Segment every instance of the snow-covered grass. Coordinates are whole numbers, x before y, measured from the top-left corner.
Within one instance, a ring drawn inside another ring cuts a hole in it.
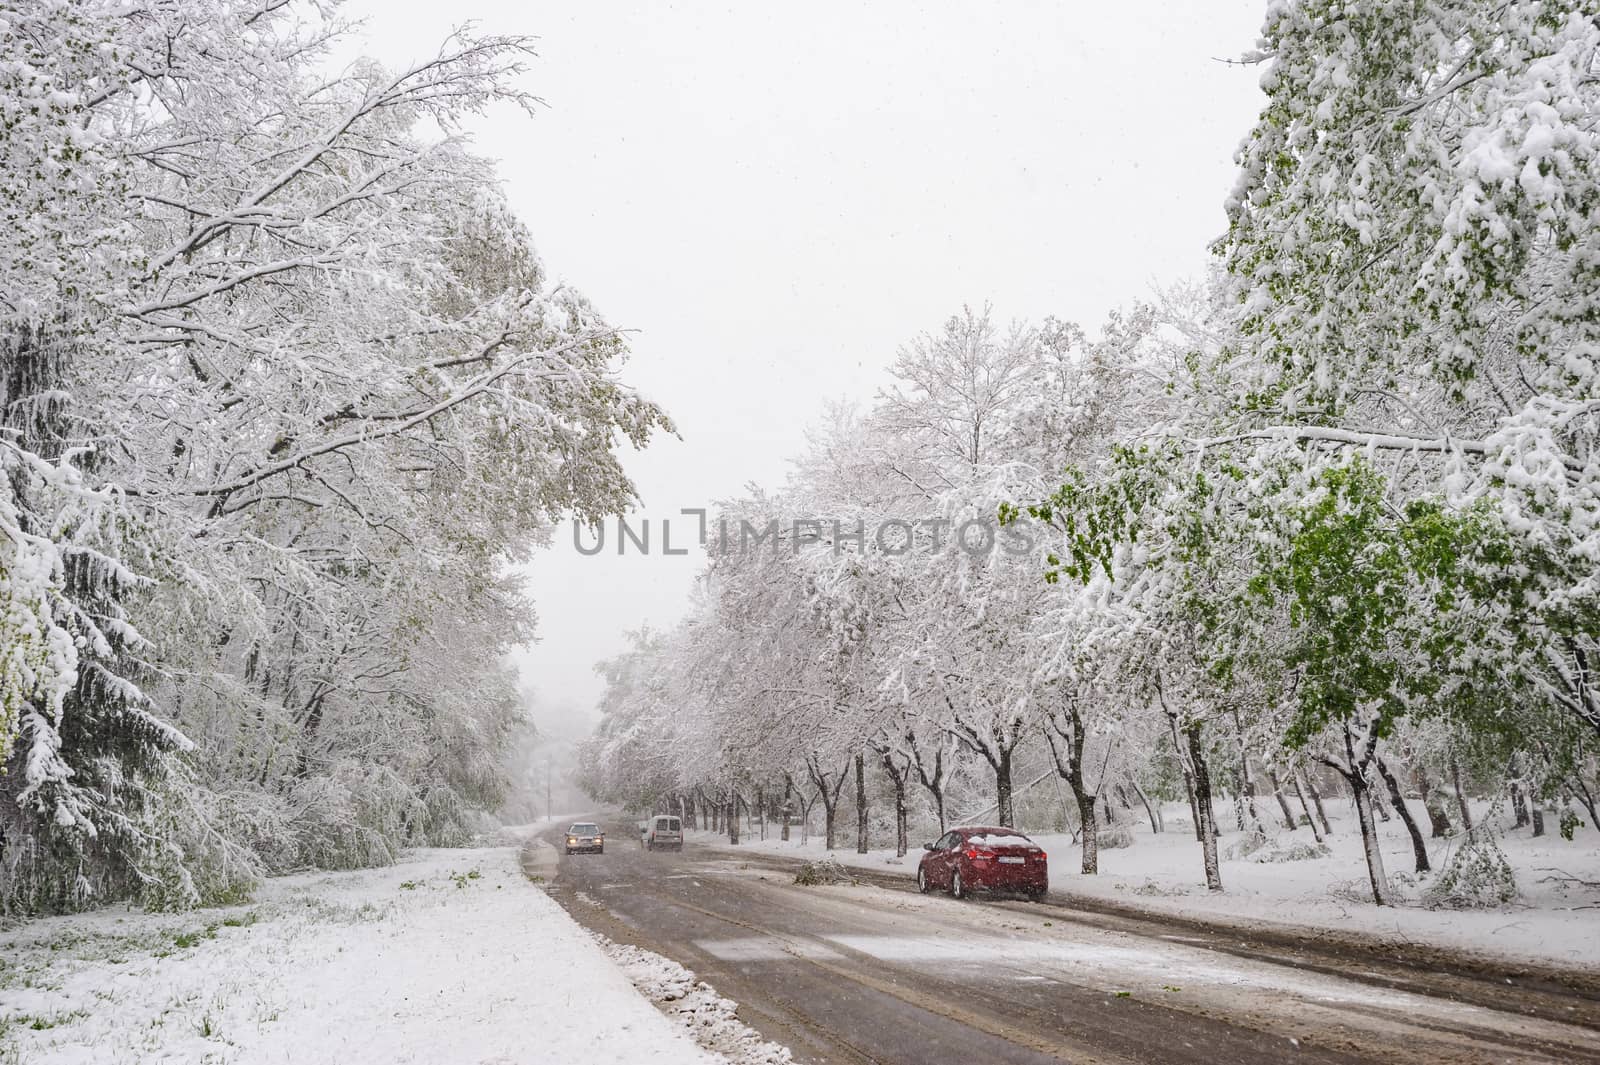
[[[1059,898],[1076,894],[1186,917],[1282,925],[1370,936],[1591,971],[1600,964],[1600,891],[1548,878],[1554,869],[1589,882],[1600,881],[1600,832],[1581,828],[1571,842],[1553,833],[1533,840],[1528,829],[1500,832],[1498,841],[1515,872],[1520,895],[1511,904],[1487,910],[1429,910],[1420,902],[1430,878],[1415,877],[1411,843],[1398,817],[1379,825],[1384,861],[1402,904],[1384,909],[1372,905],[1354,812],[1328,801],[1334,834],[1327,838],[1328,856],[1286,861],[1256,861],[1264,852],[1230,858],[1244,834],[1229,830],[1219,841],[1224,892],[1211,894],[1205,887],[1200,850],[1185,808],[1167,807],[1166,832],[1152,835],[1147,819],[1123,813],[1133,844],[1099,851],[1099,875],[1080,875],[1080,848],[1068,834],[1027,833],[1049,853],[1051,890]],[[853,825],[839,832],[832,857],[849,866],[914,876],[924,836],[914,835],[909,854],[897,860],[891,847],[855,854]],[[823,852],[822,838],[814,833],[803,846],[795,828],[790,843],[743,833],[739,847],[807,858]],[[1268,851],[1315,842],[1304,825],[1291,834],[1280,825]],[[1428,841],[1435,879],[1459,840]],[[727,847],[725,838],[701,831],[690,835],[698,843]],[[1223,805],[1218,815],[1232,828],[1232,810]],[[1485,809],[1476,811],[1481,825],[1494,816]]]
[[[115,1065],[122,1062],[319,1063],[667,1063],[705,1065],[722,1060],[701,1049],[684,1029],[647,1002],[596,942],[523,874],[515,847],[415,852],[394,867],[350,873],[301,875],[268,881],[254,905],[176,915],[148,915],[123,909],[35,921],[0,934],[0,1061],[9,1065]]]

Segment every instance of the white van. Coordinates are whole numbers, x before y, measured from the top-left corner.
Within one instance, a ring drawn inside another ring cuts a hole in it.
[[[681,819],[674,815],[657,815],[641,826],[642,843],[647,850],[668,849],[681,851],[683,847],[683,837]]]

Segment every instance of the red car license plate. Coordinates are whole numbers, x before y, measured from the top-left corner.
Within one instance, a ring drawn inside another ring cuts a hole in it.
[[[1024,864],[1025,858],[1017,856],[1002,856],[997,860],[1003,864]]]

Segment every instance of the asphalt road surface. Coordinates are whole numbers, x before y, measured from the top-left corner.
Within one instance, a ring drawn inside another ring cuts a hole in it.
[[[673,958],[739,1004],[740,1019],[806,1062],[1008,1065],[1145,1062],[1221,1065],[1250,1062],[1600,1062],[1600,998],[1525,973],[1467,972],[1287,937],[1245,937],[1142,917],[1091,912],[1047,899],[1044,903],[918,895],[911,880],[916,854],[908,857],[904,878],[873,875],[866,884],[796,887],[793,861],[688,844],[682,853],[642,851],[630,820],[604,820],[611,834],[605,853],[562,856],[550,895],[587,928]],[[560,825],[545,838],[561,849]]]

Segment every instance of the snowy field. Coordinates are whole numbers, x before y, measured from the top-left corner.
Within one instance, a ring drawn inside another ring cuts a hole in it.
[[[1081,848],[1067,834],[1029,833],[1049,853],[1051,890],[1056,896],[1081,894],[1164,913],[1198,918],[1256,922],[1379,937],[1402,944],[1412,942],[1570,968],[1600,968],[1600,891],[1546,879],[1554,869],[1586,881],[1600,881],[1600,834],[1585,827],[1569,843],[1552,832],[1534,840],[1527,829],[1503,832],[1499,842],[1516,874],[1519,896],[1512,904],[1490,910],[1428,910],[1418,900],[1427,880],[1415,877],[1411,844],[1398,817],[1380,825],[1386,869],[1405,904],[1385,909],[1372,906],[1353,810],[1328,802],[1333,829],[1329,858],[1277,862],[1230,857],[1242,837],[1237,831],[1226,831],[1219,841],[1224,891],[1214,895],[1205,888],[1200,852],[1185,808],[1167,807],[1164,833],[1151,834],[1147,819],[1127,820],[1133,845],[1108,849],[1102,841],[1098,876],[1079,875]],[[856,854],[853,823],[839,830],[832,857],[846,865],[914,876],[924,838],[913,833],[910,854],[897,860],[892,847]],[[782,843],[770,825],[766,841],[744,833],[739,850],[758,849],[796,856],[824,854],[821,836]],[[1435,839],[1429,847],[1435,874],[1445,866],[1455,842]],[[1304,826],[1292,833],[1280,830],[1273,845],[1314,842]],[[726,838],[699,831],[690,837],[701,844],[727,846]],[[1219,818],[1232,827],[1232,811],[1219,806]],[[1489,814],[1478,812],[1480,825]]]
[[[0,1063],[8,1065],[112,1065],[135,1062],[308,1063],[619,1063],[651,1062],[700,1065],[728,1060],[701,1050],[683,1025],[656,1010],[600,945],[522,874],[515,847],[416,852],[394,867],[349,873],[304,875],[268,881],[252,905],[174,915],[149,915],[121,908],[31,922],[0,934]]]

